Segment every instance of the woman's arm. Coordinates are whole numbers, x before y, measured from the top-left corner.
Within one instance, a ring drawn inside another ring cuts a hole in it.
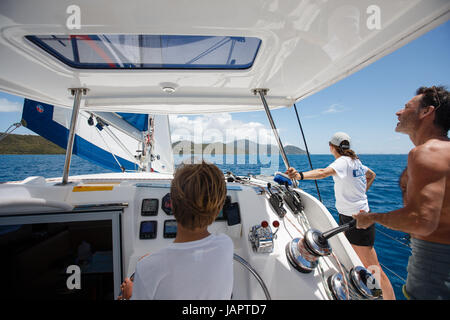
[[[333,168],[329,167],[321,169],[317,169],[300,173],[295,169],[291,167],[285,172],[291,179],[302,180],[311,180],[322,179],[330,176],[336,174],[335,170]]]
[[[366,178],[367,182],[366,191],[367,192],[371,186],[376,176],[375,172],[368,168],[368,171],[366,173]]]

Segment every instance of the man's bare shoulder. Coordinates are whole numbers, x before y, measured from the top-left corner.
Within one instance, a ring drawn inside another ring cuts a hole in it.
[[[440,171],[448,172],[450,169],[450,139],[430,139],[425,143],[416,147],[411,150],[408,156],[408,165],[412,164],[417,166],[421,168],[425,168]]]

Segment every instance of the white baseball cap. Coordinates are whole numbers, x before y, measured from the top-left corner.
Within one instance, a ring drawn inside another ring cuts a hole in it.
[[[335,146],[340,147],[343,149],[350,149],[350,145],[351,139],[349,135],[343,132],[336,132],[331,138],[329,142]]]

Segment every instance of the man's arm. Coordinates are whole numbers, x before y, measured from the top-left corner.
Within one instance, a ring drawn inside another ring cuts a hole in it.
[[[360,213],[353,216],[357,221],[357,228],[366,228],[373,223],[379,223],[389,228],[417,235],[426,236],[432,233],[438,226],[445,193],[445,181],[448,168],[448,164],[444,163],[438,153],[432,151],[430,147],[419,147],[414,149],[409,153],[408,160],[408,172],[407,195],[405,206],[401,209],[382,214],[376,213]]]

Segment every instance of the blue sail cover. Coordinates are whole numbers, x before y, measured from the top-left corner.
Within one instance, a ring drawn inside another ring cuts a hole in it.
[[[137,129],[141,131],[148,131],[148,114],[144,114],[124,113],[116,113],[119,115],[126,121],[130,124]]]
[[[36,101],[25,99],[23,109],[22,118],[25,122],[26,127],[39,135],[65,149],[67,148],[69,129],[57,122],[53,120],[54,106]],[[111,170],[118,172],[122,171],[116,160],[111,153],[88,141],[76,134],[74,140],[73,153],[84,159]],[[116,155],[117,159],[126,170],[136,170],[136,164],[120,157]],[[142,118],[149,115],[136,114],[135,124],[142,128],[146,127],[142,123]],[[133,119],[133,114],[125,114],[127,119]],[[94,125],[91,130],[97,130]]]

